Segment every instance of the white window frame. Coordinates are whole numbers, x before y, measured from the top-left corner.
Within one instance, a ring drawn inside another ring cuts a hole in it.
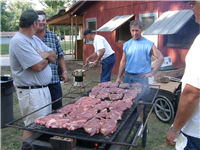
[[[145,17],[152,17],[153,16],[155,18],[154,23],[158,18],[158,12],[153,12],[151,13],[145,13],[139,14],[139,19],[142,23],[142,18]],[[143,35],[143,37],[144,37],[153,42],[154,42],[154,44],[157,48],[158,42],[158,35]]]
[[[97,19],[95,18],[89,18],[87,19],[86,20],[86,29],[88,29],[88,23],[91,22],[96,22],[96,28],[95,26],[96,30],[93,30],[95,33],[97,29]],[[86,44],[93,44],[93,41],[90,41],[86,39]]]

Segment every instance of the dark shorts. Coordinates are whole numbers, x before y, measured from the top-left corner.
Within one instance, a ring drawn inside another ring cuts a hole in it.
[[[48,86],[51,94],[52,102],[62,97],[62,89],[60,83],[60,82],[53,84],[49,84]],[[62,99],[60,100],[59,101],[52,104],[52,109],[55,110],[61,107],[62,105]]]
[[[198,138],[193,137],[185,134],[183,132],[184,136],[186,136],[188,141],[187,144],[187,146],[183,149],[186,150],[200,150],[200,139]]]
[[[106,82],[111,80],[111,72],[112,70],[116,59],[114,54],[113,54],[108,57],[102,60],[102,69],[101,78],[101,82]]]

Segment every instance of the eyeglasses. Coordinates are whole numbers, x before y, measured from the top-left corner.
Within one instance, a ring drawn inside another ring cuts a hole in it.
[[[195,5],[195,3],[194,2],[190,2],[190,6],[192,9]]]

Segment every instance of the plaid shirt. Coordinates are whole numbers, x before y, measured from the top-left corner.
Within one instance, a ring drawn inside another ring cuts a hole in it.
[[[56,53],[57,58],[64,57],[65,55],[65,53],[64,53],[62,48],[60,44],[56,34],[48,30],[46,30],[45,37],[44,35],[43,41],[46,45],[55,51]],[[52,84],[60,82],[59,76],[58,73],[58,59],[55,59],[57,60],[54,63],[50,63],[49,66],[51,67],[52,71],[52,78],[50,84]]]

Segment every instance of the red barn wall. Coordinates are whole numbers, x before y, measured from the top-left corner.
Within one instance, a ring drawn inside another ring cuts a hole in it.
[[[97,2],[92,5],[92,6],[88,8],[87,12],[84,15],[84,23],[86,27],[86,19],[92,18],[96,18],[97,20],[97,29],[116,16],[125,15],[129,15],[134,14],[135,16],[135,20],[139,20],[139,14],[143,13],[147,13],[158,12],[158,17],[164,13],[165,11],[169,11],[183,9],[189,9],[190,7],[188,3],[184,3],[180,1],[173,2],[169,1],[147,1],[149,2],[143,1],[97,1]],[[158,48],[162,53],[164,57],[167,56],[171,56],[172,58],[173,68],[182,67],[186,66],[185,65],[185,57],[189,49],[185,49],[171,48],[163,46],[163,36],[159,34],[158,39]],[[118,74],[119,64],[122,56],[123,50],[123,43],[119,42],[116,42],[115,35],[116,35],[116,31],[112,31],[114,32],[97,32],[97,34],[104,36],[110,44],[114,51],[115,51],[116,61],[116,62],[112,71],[113,74]],[[93,45],[89,44],[84,44],[84,61],[85,61],[87,57],[93,53],[94,51]]]

